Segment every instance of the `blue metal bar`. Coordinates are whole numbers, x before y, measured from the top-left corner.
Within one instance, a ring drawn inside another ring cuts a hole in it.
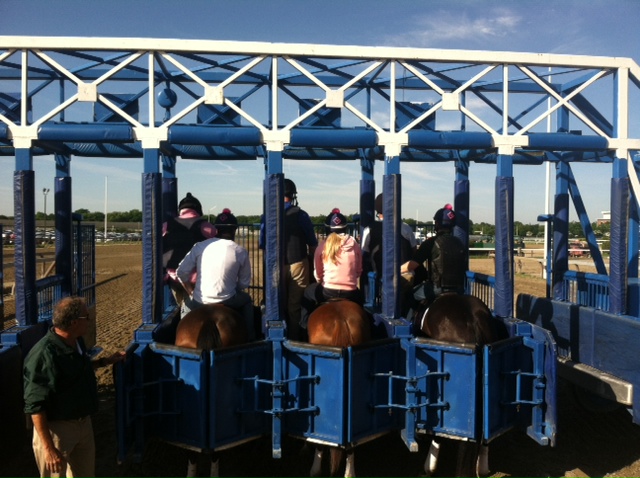
[[[583,230],[588,242],[591,256],[593,259],[596,269],[599,274],[607,274],[606,267],[600,250],[597,244],[595,235],[587,214],[586,209],[576,182],[571,168],[569,167],[567,170],[569,185],[569,191],[575,207]]]

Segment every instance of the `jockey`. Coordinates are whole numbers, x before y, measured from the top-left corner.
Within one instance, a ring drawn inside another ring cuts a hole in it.
[[[412,260],[402,265],[401,272],[412,272],[425,263],[427,268],[427,280],[414,286],[411,296],[405,302],[414,309],[419,303],[425,300],[430,303],[439,295],[446,292],[464,293],[467,264],[467,251],[461,241],[452,234],[456,223],[456,216],[451,205],[447,204],[435,213],[434,220],[436,235],[429,238],[420,245]],[[407,317],[410,317],[411,312],[407,310]]]
[[[301,303],[301,311],[300,326],[306,329],[310,313],[321,303],[333,298],[342,298],[350,300],[362,305],[363,301],[362,295],[358,287],[358,281],[362,271],[362,257],[360,247],[353,237],[348,234],[346,217],[339,212],[336,207],[328,217],[325,225],[331,232],[324,242],[316,249],[314,256],[314,274],[317,282],[311,284],[306,287]]]
[[[383,195],[381,192],[375,199],[376,220],[371,225],[363,230],[361,243],[364,260],[363,266],[365,274],[371,271],[376,272],[378,287],[380,287],[382,274],[383,227]],[[400,240],[400,263],[403,265],[412,258],[416,250],[417,245],[415,235],[410,226],[402,221],[400,231],[401,235]],[[401,273],[401,297],[410,292],[413,285],[413,274],[409,273]],[[364,284],[369,284],[365,278]]]
[[[176,270],[180,262],[196,242],[216,237],[217,229],[204,218],[200,201],[189,192],[180,202],[178,208],[179,216],[170,218],[163,225],[162,235],[163,257],[163,265],[165,272],[165,282],[169,284],[177,304],[181,307],[184,299],[184,291],[176,275]],[[191,282],[196,282],[194,276]]]
[[[219,303],[230,307],[238,311],[245,319],[249,333],[249,340],[255,340],[254,311],[251,297],[244,289],[249,287],[251,280],[251,267],[247,250],[234,242],[235,234],[237,227],[237,220],[227,207],[216,218],[215,224],[220,232],[220,236],[197,243],[192,247],[178,267],[176,273],[189,295],[185,300],[182,312],[182,317],[192,310],[206,304]],[[195,284],[190,281],[194,270],[197,274]]]

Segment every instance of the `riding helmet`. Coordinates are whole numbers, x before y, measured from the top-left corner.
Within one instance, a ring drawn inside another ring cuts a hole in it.
[[[446,204],[444,208],[439,209],[435,214],[433,218],[436,224],[442,227],[446,227],[453,228],[456,223],[456,215],[452,208],[451,204]]]
[[[346,217],[339,212],[339,209],[338,212],[332,212],[329,216],[326,225],[332,232],[343,232],[348,226]]]
[[[189,192],[188,192],[185,198],[180,201],[178,209],[179,211],[183,209],[189,208],[194,210],[201,216],[203,215],[202,208],[200,201]]]
[[[284,183],[284,196],[286,197],[293,198],[297,195],[297,191],[295,183],[291,180],[287,178],[285,178]]]
[[[224,208],[222,212],[216,217],[214,226],[222,231],[226,230],[231,231],[231,230],[235,231],[238,227],[238,223],[237,219],[231,212],[229,208]]]

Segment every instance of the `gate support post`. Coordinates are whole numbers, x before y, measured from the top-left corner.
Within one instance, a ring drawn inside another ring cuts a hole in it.
[[[513,286],[514,273],[513,262],[514,210],[513,195],[514,191],[513,168],[513,156],[506,154],[498,154],[498,172],[495,182],[496,193],[495,198],[495,207],[496,229],[500,233],[496,235],[496,277],[494,311],[498,317],[512,317],[514,312],[514,291]]]
[[[142,309],[143,317],[143,324],[156,324],[160,322],[163,310],[162,269],[161,239],[162,233],[162,208],[161,175],[159,171],[159,150],[154,148],[144,149],[144,172],[142,180],[143,188],[143,234],[142,238],[143,252],[143,305]]]
[[[36,325],[38,318],[38,309],[36,289],[35,234],[35,202],[34,189],[35,175],[33,168],[32,151],[28,148],[22,148],[16,147],[15,151],[16,165],[16,170],[14,174],[14,209],[15,225],[14,229],[16,235],[14,256],[15,281],[16,319],[19,326]]]
[[[268,340],[272,341],[273,359],[272,408],[273,412],[272,419],[272,457],[279,460],[282,456],[282,421],[284,417],[285,401],[286,399],[284,386],[283,355],[284,329],[284,321],[280,320],[268,322]]]

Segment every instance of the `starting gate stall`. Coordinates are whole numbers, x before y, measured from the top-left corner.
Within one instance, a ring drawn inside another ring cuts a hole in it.
[[[19,331],[1,334],[0,373],[16,396],[19,355],[44,333],[36,313],[33,155],[54,155],[56,167],[57,268],[62,278],[58,297],[72,293],[71,156],[142,158],[143,234],[142,322],[127,349],[127,360],[116,367],[118,437],[121,459],[129,451],[140,454],[150,435],[188,448],[218,450],[271,433],[274,457],[281,457],[283,435],[339,446],[355,445],[398,429],[410,451],[418,451],[416,434],[426,433],[486,442],[518,425],[541,444],[555,444],[556,343],[563,359],[594,367],[627,383],[627,392],[640,382],[635,356],[609,357],[610,343],[625,344],[633,338],[638,322],[638,184],[632,152],[640,149],[640,140],[629,134],[629,85],[640,85],[640,68],[630,59],[517,53],[150,39],[0,37],[0,155],[15,156],[16,296]],[[264,160],[264,224],[265,228],[263,341],[221,351],[186,350],[172,345],[179,316],[162,280],[162,222],[177,212],[177,159]],[[374,221],[375,164],[383,164],[383,264],[379,299],[368,300],[384,338],[344,350],[288,341],[284,319],[283,160],[358,161],[361,169],[360,194],[361,228]],[[469,165],[486,163],[495,165],[496,277],[469,272],[468,292],[485,298],[511,338],[478,349],[413,338],[407,320],[400,315],[400,236],[403,164],[420,163],[426,168],[435,161],[454,165],[454,207],[460,217],[455,233],[467,246],[471,213]],[[515,308],[513,253],[514,166],[546,163],[556,165],[556,211],[548,218],[554,225],[552,298],[520,297]],[[570,162],[612,162],[612,252],[608,277],[571,171]],[[567,267],[568,195],[572,196],[599,272],[598,276],[572,275]],[[610,121],[593,106],[585,90],[607,76],[613,78],[614,119]],[[454,114],[460,127],[452,131],[439,127],[438,116]],[[539,124],[555,114],[557,132],[539,131]],[[565,82],[546,79],[551,66]],[[636,418],[639,394],[628,400]],[[475,419],[478,403],[483,403],[482,420]],[[570,128],[575,117],[585,132]],[[598,310],[595,301],[607,303],[607,310]]]

